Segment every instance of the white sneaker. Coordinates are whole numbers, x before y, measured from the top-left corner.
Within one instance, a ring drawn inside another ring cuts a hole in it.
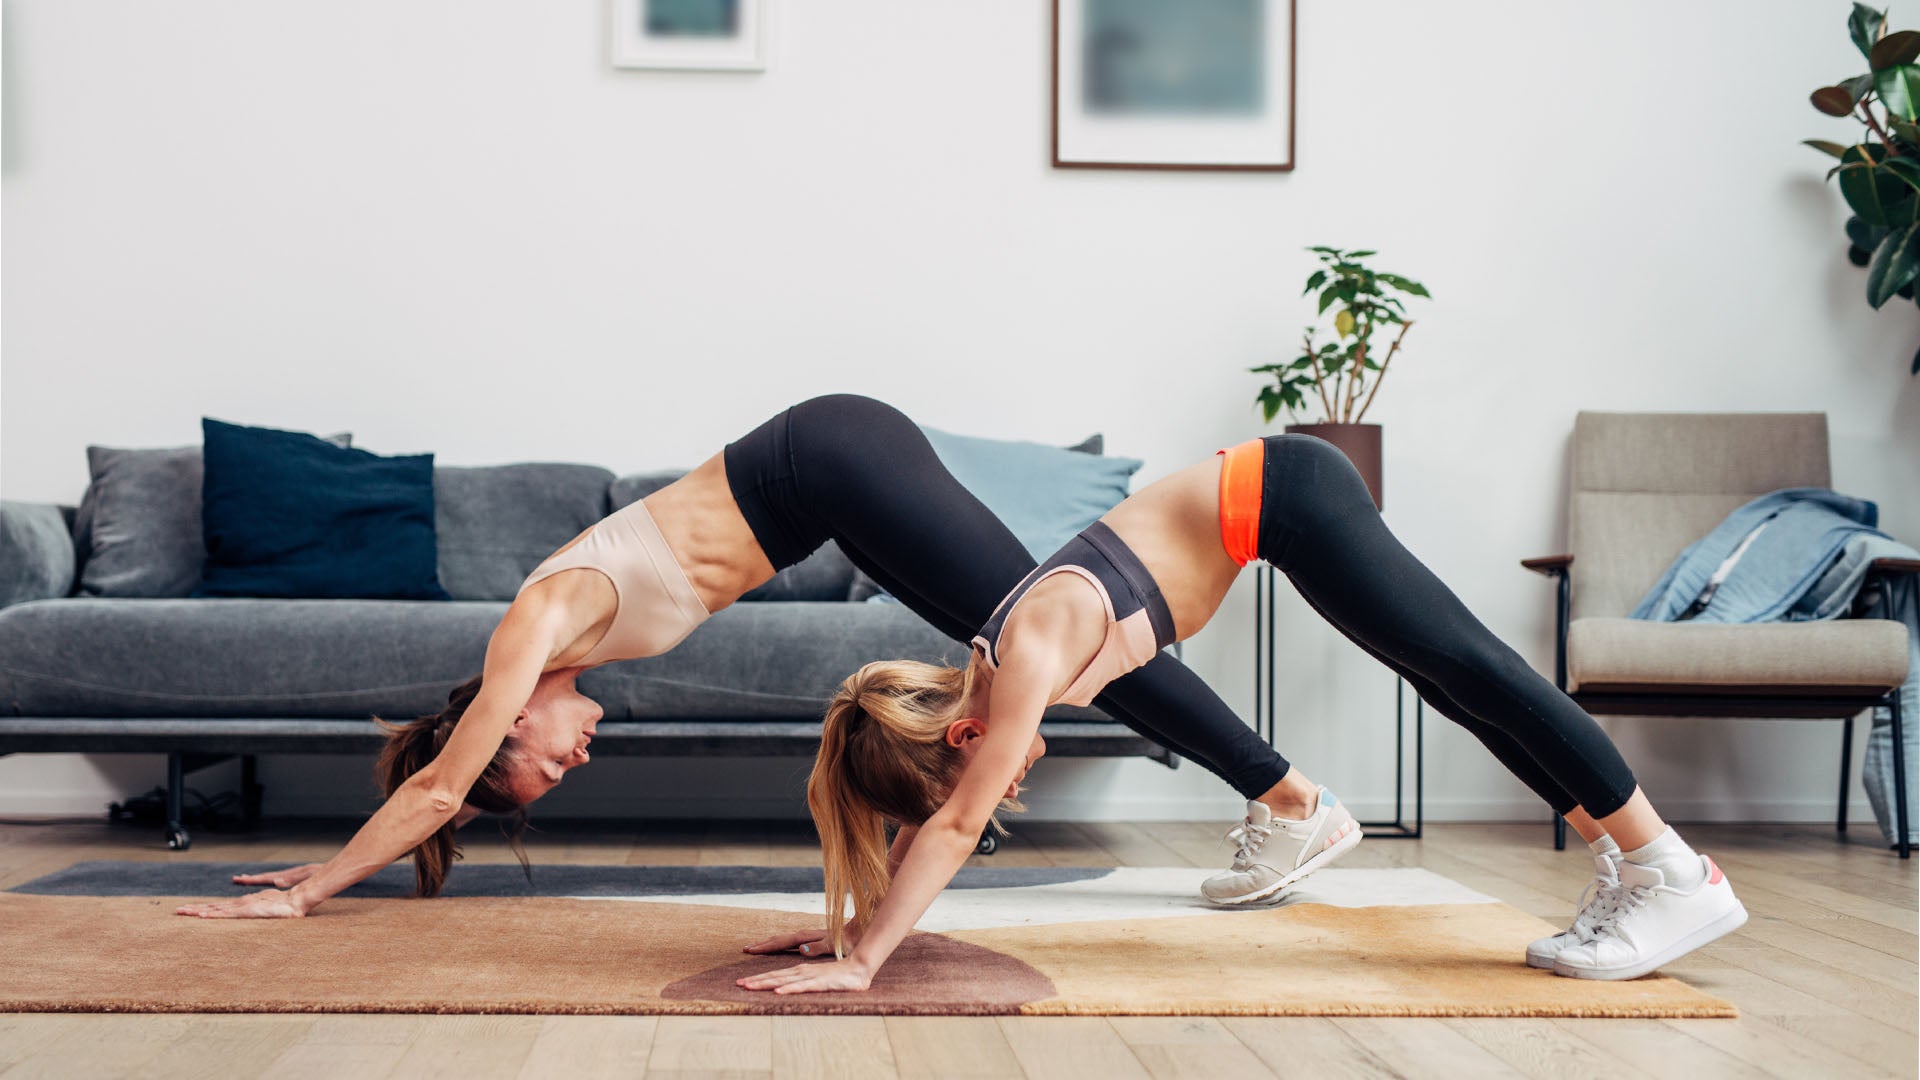
[[[1250,800],[1245,820],[1226,834],[1236,845],[1236,855],[1229,870],[1205,880],[1201,889],[1206,899],[1218,905],[1235,906],[1277,901],[1282,891],[1351,850],[1363,837],[1350,813],[1329,790],[1321,786],[1314,813],[1299,822],[1273,818],[1266,804]]]
[[[1623,857],[1617,852],[1594,855],[1595,877],[1582,894],[1580,907],[1567,931],[1531,942],[1526,948],[1526,965],[1534,968],[1551,969],[1557,956],[1565,949],[1592,941],[1597,927],[1617,902],[1620,885],[1618,868]]]
[[[1734,895],[1724,874],[1706,855],[1701,857],[1706,880],[1689,893],[1666,885],[1661,870],[1622,860],[1619,867],[1620,884],[1613,907],[1601,917],[1589,941],[1562,950],[1552,964],[1555,974],[1579,978],[1613,980],[1637,978],[1741,927],[1747,920],[1747,911]]]

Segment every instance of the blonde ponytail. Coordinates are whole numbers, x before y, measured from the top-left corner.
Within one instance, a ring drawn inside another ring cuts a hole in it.
[[[867,927],[889,886],[886,824],[920,826],[946,802],[967,760],[945,739],[948,727],[962,716],[977,681],[977,658],[962,669],[903,660],[870,663],[844,681],[826,709],[820,747],[808,785],[808,802],[822,846],[829,937],[836,956],[844,955],[849,926],[857,935]]]

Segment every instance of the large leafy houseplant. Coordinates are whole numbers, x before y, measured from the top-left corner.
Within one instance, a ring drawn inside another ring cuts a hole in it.
[[[1864,127],[1857,141],[1848,144],[1810,138],[1804,142],[1840,161],[1827,175],[1837,179],[1841,194],[1855,215],[1846,222],[1850,261],[1868,268],[1867,301],[1877,310],[1895,296],[1915,299],[1914,283],[1920,269],[1920,106],[1920,31],[1886,32],[1886,13],[1856,2],[1848,21],[1849,36],[1868,62],[1869,72],[1813,91],[1812,106],[1829,116],[1855,119]],[[1912,371],[1920,375],[1920,353],[1915,354]]]
[[[1318,292],[1318,315],[1324,318],[1331,307],[1333,340],[1318,340],[1324,329],[1309,325],[1304,331],[1301,354],[1296,358],[1249,369],[1271,378],[1259,391],[1257,402],[1269,423],[1284,409],[1293,418],[1312,403],[1319,405],[1325,423],[1359,423],[1369,408],[1392,359],[1396,356],[1413,322],[1407,318],[1403,300],[1396,293],[1430,299],[1429,291],[1421,284],[1399,275],[1373,270],[1361,261],[1377,254],[1370,250],[1345,251],[1330,246],[1310,247],[1322,263],[1308,279],[1302,295]],[[1383,355],[1376,349],[1375,334],[1397,326]]]

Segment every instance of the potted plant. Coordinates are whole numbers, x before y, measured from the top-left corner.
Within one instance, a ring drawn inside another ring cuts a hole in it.
[[[1846,222],[1850,261],[1868,269],[1867,300],[1877,310],[1896,295],[1913,301],[1916,275],[1920,273],[1920,126],[1920,31],[1885,32],[1886,13],[1856,2],[1848,22],[1851,39],[1867,61],[1870,71],[1812,92],[1812,106],[1829,116],[1853,118],[1864,126],[1855,142],[1845,144],[1812,138],[1803,142],[1839,160],[1827,177],[1837,177],[1841,194],[1855,215]],[[1913,358],[1912,372],[1920,375],[1920,355]]]
[[[1326,318],[1331,308],[1332,340],[1318,340],[1324,329],[1311,324],[1304,330],[1301,353],[1297,358],[1249,369],[1270,379],[1256,398],[1269,424],[1284,409],[1291,420],[1317,406],[1321,421],[1287,424],[1285,431],[1322,437],[1346,453],[1363,475],[1376,504],[1382,506],[1381,426],[1362,422],[1393,358],[1397,355],[1412,324],[1400,295],[1431,298],[1425,286],[1400,275],[1377,271],[1361,262],[1377,252],[1312,246],[1321,264],[1308,279],[1302,295],[1318,292],[1318,317]],[[1396,327],[1383,354],[1377,349],[1374,335],[1389,327]]]

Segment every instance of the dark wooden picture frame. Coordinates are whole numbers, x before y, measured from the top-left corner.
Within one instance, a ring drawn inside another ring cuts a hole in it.
[[[1297,86],[1297,0],[1267,0],[1276,6],[1285,3],[1287,31],[1286,64],[1286,127],[1284,159],[1273,163],[1218,163],[1082,160],[1065,160],[1061,153],[1061,57],[1064,44],[1061,39],[1061,6],[1063,2],[1081,3],[1085,0],[1052,0],[1052,48],[1050,60],[1051,162],[1055,168],[1244,172],[1291,172],[1295,167],[1296,98]]]

